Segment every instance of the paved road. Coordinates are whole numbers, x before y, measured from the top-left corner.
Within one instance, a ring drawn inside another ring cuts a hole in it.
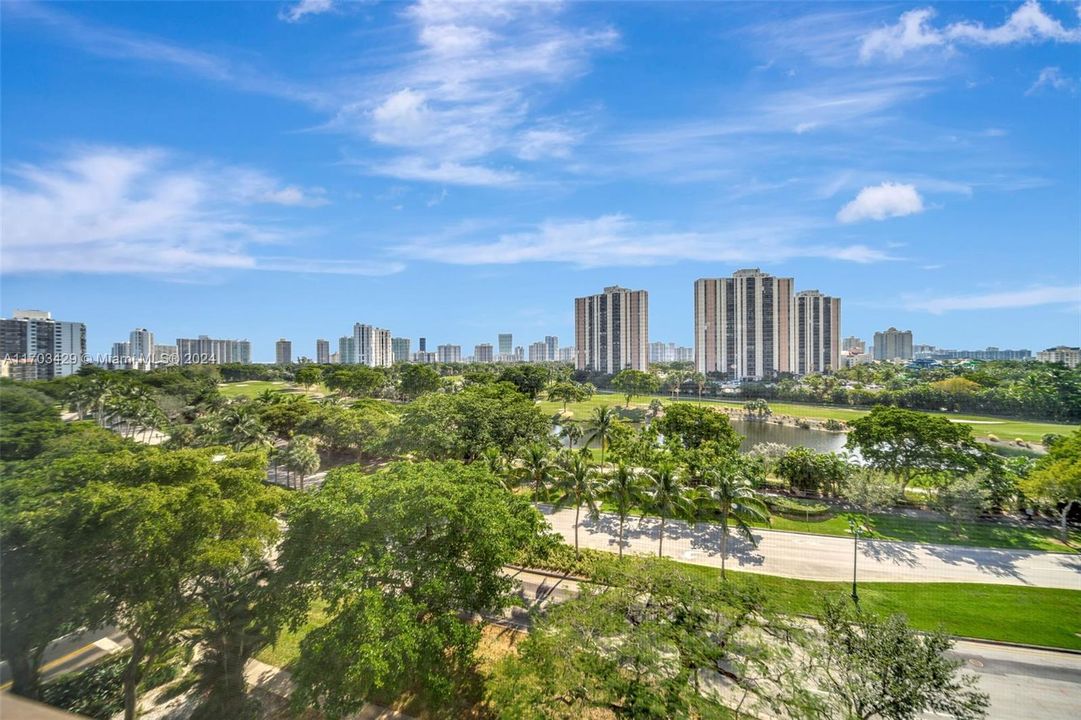
[[[859,542],[858,577],[862,581],[991,583],[1081,590],[1081,555],[1028,551],[869,540]],[[741,538],[730,537],[726,567],[734,570],[810,580],[852,580],[853,542],[851,538],[825,536],[764,530],[755,532],[757,549]],[[665,528],[664,555],[684,562],[719,567],[719,527],[711,524],[689,525],[680,521],[668,521]],[[581,547],[617,552],[618,516],[603,512],[597,520],[591,520],[584,513],[579,535]],[[628,518],[625,533],[625,551],[643,554],[657,554],[659,522],[656,518]],[[554,529],[570,543],[574,541],[574,508],[556,511],[545,504],[539,507]]]
[[[130,644],[125,635],[114,627],[108,627],[95,630],[73,633],[53,641],[46,650],[43,657],[42,672],[43,679],[47,681],[64,674],[76,671],[99,661]],[[6,690],[10,685],[11,678],[8,664],[4,661],[0,666],[0,690]]]

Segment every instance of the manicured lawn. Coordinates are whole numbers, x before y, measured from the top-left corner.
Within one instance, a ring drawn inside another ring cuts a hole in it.
[[[1076,426],[1061,424],[1008,419],[995,417],[947,413],[930,413],[944,415],[952,420],[973,421],[972,427],[974,435],[982,437],[992,434],[1002,440],[1009,441],[1018,438],[1039,443],[1045,433],[1067,434],[1076,430]],[[820,405],[770,402],[770,406],[774,414],[819,419],[853,420],[868,414],[869,410]],[[623,407],[626,397],[613,394],[598,394],[586,401],[568,404],[568,410],[576,421],[587,419],[596,407],[603,405]],[[562,409],[562,403],[544,400],[539,403],[542,413],[550,415]],[[712,400],[707,398],[702,402],[736,408],[742,407],[743,401]],[[632,399],[631,406],[647,407],[653,396],[637,396]],[[698,402],[695,397],[685,397],[677,402]],[[667,404],[674,401],[669,398],[656,398]]]
[[[940,628],[953,635],[1081,650],[1081,591],[982,584],[940,583],[859,583],[858,588],[861,605],[882,614],[904,613],[914,627],[928,632]],[[733,582],[758,584],[763,589],[779,611],[790,614],[816,614],[825,595],[849,597],[852,584],[843,582],[816,582],[734,572],[729,571],[728,577]],[[721,582],[719,569],[681,563],[686,570],[709,580]]]
[[[322,386],[313,387],[310,391],[294,384],[283,381],[240,381],[242,382],[223,383],[218,386],[219,391],[224,397],[231,398],[243,397],[253,399],[268,390],[287,395],[316,392],[327,392]]]

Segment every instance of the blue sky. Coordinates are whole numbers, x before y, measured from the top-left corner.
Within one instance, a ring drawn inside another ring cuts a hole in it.
[[[2,3],[2,310],[33,306],[87,324],[90,351],[105,352],[133,327],[150,327],[161,341],[200,334],[251,339],[257,360],[272,360],[277,337],[293,339],[295,355],[314,354],[314,338],[336,339],[358,321],[388,327],[394,334],[471,347],[510,330],[521,345],[554,333],[571,345],[573,298],[615,284],[650,290],[651,339],[691,344],[693,280],[757,266],[843,299],[842,331],[864,337],[891,325],[914,330],[916,342],[958,348],[1047,346],[1081,341],[1081,16],[1076,3],[829,4],[613,3],[347,3],[309,0],[299,3]]]

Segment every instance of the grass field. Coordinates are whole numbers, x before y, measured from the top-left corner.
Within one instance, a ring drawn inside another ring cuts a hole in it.
[[[326,393],[326,389],[321,386],[315,386],[309,390],[285,381],[240,381],[242,382],[221,383],[218,387],[220,393],[227,398],[255,398],[268,390],[284,394],[294,394],[320,392]]]
[[[1081,591],[981,584],[929,583],[860,583],[857,588],[862,606],[882,614],[904,613],[915,628],[931,631],[941,628],[952,635],[1081,650]],[[728,576],[734,582],[759,584],[780,612],[791,614],[815,614],[824,595],[849,597],[852,584],[843,582],[820,582],[729,572]],[[712,581],[721,582],[719,569],[682,564],[688,571]]]
[[[1013,440],[1018,438],[1028,441],[1039,442],[1045,433],[1067,434],[1076,430],[1076,426],[1061,424],[1008,419],[996,417],[948,413],[929,413],[943,415],[956,421],[972,421],[973,434],[981,438],[993,433],[1001,440]],[[817,419],[834,419],[844,421],[855,419],[868,414],[869,410],[830,406],[776,402],[769,402],[774,414]],[[568,404],[567,409],[575,419],[587,419],[596,407],[603,405],[612,406],[624,406],[625,396],[605,393],[595,395],[587,401]],[[549,415],[562,410],[562,403],[544,400],[539,403],[542,413]],[[705,399],[703,403],[734,408],[742,407],[742,401],[721,401]],[[654,397],[650,396],[635,396],[630,403],[632,407],[647,407]],[[697,402],[696,398],[686,398],[677,402]],[[669,398],[656,398],[667,404],[674,401]]]

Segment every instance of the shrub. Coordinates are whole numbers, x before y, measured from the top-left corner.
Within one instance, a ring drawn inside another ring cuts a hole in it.
[[[127,661],[127,654],[123,654],[74,673],[66,674],[44,686],[42,692],[42,700],[50,705],[74,713],[103,720],[107,720],[124,708],[122,675]]]
[[[825,422],[824,426],[825,430],[837,432],[844,430],[845,424],[835,419],[830,418]]]
[[[766,497],[765,501],[772,512],[783,515],[821,515],[830,511],[830,506],[824,503],[811,500],[783,497]]]
[[[992,442],[998,442],[999,438],[995,435],[990,433],[987,435],[987,439]]]

